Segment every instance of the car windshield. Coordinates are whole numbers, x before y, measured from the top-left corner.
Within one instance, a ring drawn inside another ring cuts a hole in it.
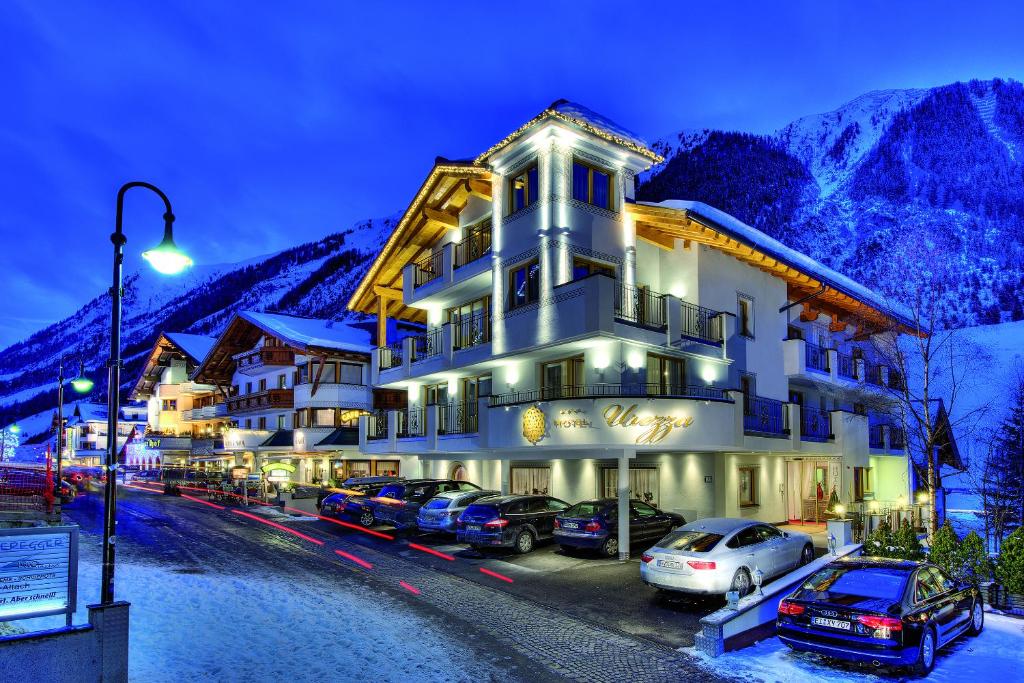
[[[452,499],[446,498],[433,498],[426,503],[423,507],[426,509],[444,509],[448,507]]]
[[[672,550],[692,552],[710,552],[723,537],[722,535],[698,530],[678,530],[670,533],[657,543],[657,547]]]
[[[814,592],[816,600],[829,596],[845,595],[858,597],[896,601],[901,600],[909,574],[908,570],[889,567],[855,567],[833,566],[822,570],[815,574],[803,584],[802,590]]]
[[[578,503],[565,510],[561,515],[568,517],[592,517],[598,515],[605,506],[597,502],[591,501]]]
[[[381,489],[378,495],[381,497],[402,498],[405,489],[404,485],[396,485],[387,485]]]

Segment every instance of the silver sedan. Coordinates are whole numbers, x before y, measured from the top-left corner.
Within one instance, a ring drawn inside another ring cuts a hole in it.
[[[805,533],[781,530],[770,524],[749,520],[726,518],[707,518],[684,525],[668,534],[642,555],[641,578],[647,584],[664,590],[703,594],[723,594],[734,589],[743,595],[753,591],[755,574],[759,569],[765,581],[808,563],[814,559],[814,551],[811,537]]]
[[[419,510],[416,524],[421,531],[456,534],[456,522],[460,514],[472,503],[483,498],[500,495],[500,491],[484,490],[473,491],[450,491],[438,494],[425,503]]]

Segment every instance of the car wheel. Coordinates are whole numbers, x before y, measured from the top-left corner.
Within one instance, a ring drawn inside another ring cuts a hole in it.
[[[731,590],[736,591],[742,597],[750,593],[753,588],[750,575],[746,568],[740,568],[734,576],[731,586]]]
[[[610,558],[618,556],[618,539],[613,537],[608,537],[601,547],[601,554]]]
[[[914,675],[920,677],[926,676],[934,669],[936,650],[936,641],[934,631],[931,627],[927,627],[922,635],[917,660],[912,667],[912,671]]]
[[[360,512],[358,521],[360,525],[366,528],[372,527],[374,524],[374,516],[371,510],[364,510]]]
[[[971,637],[976,636],[980,634],[984,627],[984,616],[983,605],[980,599],[975,601],[971,613],[971,622],[968,632]]]
[[[525,530],[520,532],[516,539],[515,546],[515,551],[520,554],[524,554],[532,551],[534,544],[534,540],[532,534],[528,531]]]
[[[814,552],[813,545],[807,543],[804,547],[801,553],[800,562],[800,566],[804,566],[810,563],[814,560]]]

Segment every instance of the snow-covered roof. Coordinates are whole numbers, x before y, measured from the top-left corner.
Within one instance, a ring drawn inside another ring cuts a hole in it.
[[[367,329],[349,325],[345,323],[321,319],[305,318],[277,314],[246,311],[240,311],[238,316],[293,347],[304,350],[310,348],[369,353],[372,345],[371,332]]]
[[[698,201],[673,199],[660,202],[636,202],[639,204],[687,211],[714,224],[715,228],[789,266],[820,281],[825,285],[864,303],[897,319],[899,323],[914,327],[913,315],[907,308],[886,298],[874,291],[802,253],[790,248],[773,238],[719,209]]]
[[[202,361],[212,348],[217,339],[207,336],[176,332],[173,333],[169,332],[163,335],[177,346],[180,350],[190,356],[193,363],[198,363]]]
[[[68,424],[71,425],[88,422],[106,422],[108,413],[106,404],[87,402],[83,401],[76,404],[71,416],[68,420]],[[146,423],[146,406],[125,405],[120,407],[119,413],[120,415],[119,422],[140,423]]]

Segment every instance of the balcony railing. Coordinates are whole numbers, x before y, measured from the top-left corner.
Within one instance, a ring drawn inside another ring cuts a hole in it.
[[[488,311],[482,311],[470,316],[463,317],[451,323],[454,351],[480,345],[490,341],[490,317]]]
[[[458,268],[474,261],[489,253],[491,249],[491,219],[489,218],[469,229],[467,236],[455,245],[453,257],[454,261],[454,268]]]
[[[666,325],[666,308],[664,295],[648,290],[625,284],[619,284],[616,289],[615,302],[615,317],[626,322],[645,327],[656,329],[664,329]]]
[[[377,411],[367,415],[367,440],[379,440],[388,438],[388,415],[386,411]]]
[[[294,394],[292,389],[280,389],[276,388],[242,396],[231,397],[227,401],[227,413],[232,414],[269,409],[289,409],[294,407]]]
[[[821,409],[806,406],[802,406],[800,411],[801,413],[801,440],[810,441],[825,441],[833,437],[831,429],[831,416],[829,412]]]
[[[884,434],[884,425],[877,424],[875,425],[869,425],[869,447],[873,449],[885,449]]]
[[[786,403],[778,400],[753,396],[744,398],[744,430],[746,434],[767,435],[777,437],[786,437],[790,433]]]
[[[896,391],[902,391],[904,388],[904,384],[903,375],[892,367],[890,367],[888,371],[888,387]]]
[[[437,251],[416,263],[414,269],[414,287],[419,287],[432,281],[440,277],[442,272],[442,251]]]
[[[397,438],[418,437],[425,436],[425,414],[423,408],[407,408],[407,409],[396,412],[397,426]]]
[[[806,343],[805,348],[806,368],[824,373],[829,373],[830,369],[828,353],[827,349],[816,344],[810,343]]]
[[[854,380],[858,379],[857,372],[857,365],[856,360],[852,355],[839,352],[837,354],[837,374],[841,377],[848,379]]]
[[[882,371],[882,366],[864,361],[865,375],[865,381],[870,384],[878,386],[884,386]]]
[[[904,429],[902,427],[890,426],[889,433],[889,450],[904,450],[906,447],[906,441]]]
[[[424,334],[414,338],[412,358],[410,359],[413,363],[441,355],[442,351],[442,328],[437,327]]]
[[[269,366],[290,366],[295,364],[295,354],[290,348],[265,346],[235,356],[237,370],[244,374],[249,374],[253,371],[257,371]]]
[[[475,404],[470,404],[459,402],[452,402],[445,404],[437,405],[437,414],[438,418],[437,431],[439,435],[469,434],[478,433],[478,416]]]
[[[398,341],[384,346],[378,347],[378,363],[380,371],[401,366],[403,358],[403,341]]]
[[[519,391],[491,396],[489,404],[492,407],[534,402],[565,399],[611,398],[680,398],[711,401],[730,401],[724,390],[716,387],[701,386],[665,385],[654,383],[631,383],[625,384],[609,383],[589,385],[567,385]]]
[[[718,345],[723,342],[722,324],[721,317],[717,311],[688,302],[682,301],[681,306],[682,315],[681,326],[681,337],[692,339],[700,342]]]

